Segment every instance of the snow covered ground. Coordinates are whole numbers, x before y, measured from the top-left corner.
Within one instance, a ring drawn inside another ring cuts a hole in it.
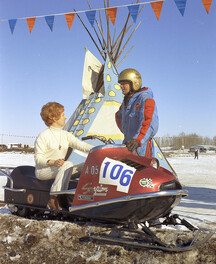
[[[11,152],[10,152],[0,152],[0,167],[14,167],[24,165],[29,165],[34,166],[35,162],[34,161],[34,154],[32,153]],[[6,185],[7,178],[3,176],[2,177],[0,173],[0,201],[3,200],[4,200],[4,192],[2,188],[2,186]]]
[[[192,223],[201,227],[211,226],[212,228],[216,228],[216,153],[209,152],[199,156],[199,160],[195,160],[191,154],[174,154],[167,159],[176,172],[183,187],[185,189],[189,191],[189,195],[182,199],[181,203],[173,210],[173,213],[177,213],[188,220]],[[3,166],[34,165],[34,158],[33,153],[29,154],[13,152],[0,152],[0,167]],[[2,188],[6,183],[6,177],[0,176],[0,200],[4,200],[4,193]],[[0,208],[0,214],[9,212],[7,208]]]
[[[210,153],[199,155],[199,159],[195,160],[193,156],[190,155],[174,156],[168,159],[170,163],[176,172],[181,183],[184,189],[188,190],[189,194],[187,197],[183,198],[181,202],[172,212],[176,213],[185,218],[191,222],[200,226],[211,225],[216,228],[216,153]]]

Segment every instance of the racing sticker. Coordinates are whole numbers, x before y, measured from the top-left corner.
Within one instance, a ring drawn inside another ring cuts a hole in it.
[[[94,201],[92,200],[94,200],[94,196],[92,195],[78,195],[78,200]]]
[[[82,193],[85,194],[83,195],[89,194],[87,193],[92,194],[95,196],[106,196],[108,191],[108,187],[103,187],[102,185],[98,186],[93,186],[95,187],[90,186],[93,184],[91,183],[86,183],[83,187],[82,185],[82,190],[86,191]]]
[[[99,177],[99,183],[102,184],[112,185],[117,186],[117,191],[128,193],[129,188],[134,174],[136,170],[136,169],[125,164],[119,161],[113,160],[109,158],[105,158],[102,163],[101,165]]]
[[[153,188],[152,179],[148,178],[144,178],[140,180],[139,183],[142,187],[146,187]]]
[[[34,200],[34,198],[33,194],[28,194],[27,199],[27,203],[29,204],[33,204]]]

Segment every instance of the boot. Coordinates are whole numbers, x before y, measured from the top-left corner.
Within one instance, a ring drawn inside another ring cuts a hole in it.
[[[50,195],[50,200],[48,202],[47,207],[48,209],[57,210],[61,211],[62,209],[60,205],[59,204],[58,200],[57,195]]]

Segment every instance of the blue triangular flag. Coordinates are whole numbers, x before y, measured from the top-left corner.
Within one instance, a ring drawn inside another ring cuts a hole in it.
[[[9,21],[9,25],[12,35],[17,21],[17,19],[10,19]]]
[[[177,6],[179,10],[183,17],[185,9],[186,5],[186,1],[188,0],[174,0],[176,4],[176,6]]]
[[[89,21],[93,28],[96,13],[96,10],[91,10],[93,11],[89,11],[85,12],[86,15]]]
[[[136,22],[137,17],[139,10],[139,5],[131,5],[133,6],[128,6],[128,7],[130,14],[136,24]]]
[[[54,18],[54,16],[45,16],[45,19],[51,31],[53,30]]]

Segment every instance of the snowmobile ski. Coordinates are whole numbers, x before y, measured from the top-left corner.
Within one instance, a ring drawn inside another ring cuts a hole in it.
[[[210,230],[204,229],[198,229],[195,234],[193,239],[191,241],[185,242],[180,245],[169,245],[161,241],[149,228],[145,227],[145,231],[144,229],[141,230],[145,232],[137,231],[126,230],[121,229],[116,232],[110,232],[110,234],[93,234],[89,236],[89,240],[95,242],[101,242],[103,243],[117,245],[129,248],[138,249],[155,249],[164,251],[169,252],[182,252],[191,250],[199,247],[203,245],[213,236],[215,232]],[[131,239],[127,237],[127,233],[134,234],[136,235],[134,239],[132,235]],[[198,240],[198,236],[202,233],[204,237]],[[146,232],[146,228],[149,231],[151,232]],[[204,235],[205,234],[203,233],[208,233]]]

